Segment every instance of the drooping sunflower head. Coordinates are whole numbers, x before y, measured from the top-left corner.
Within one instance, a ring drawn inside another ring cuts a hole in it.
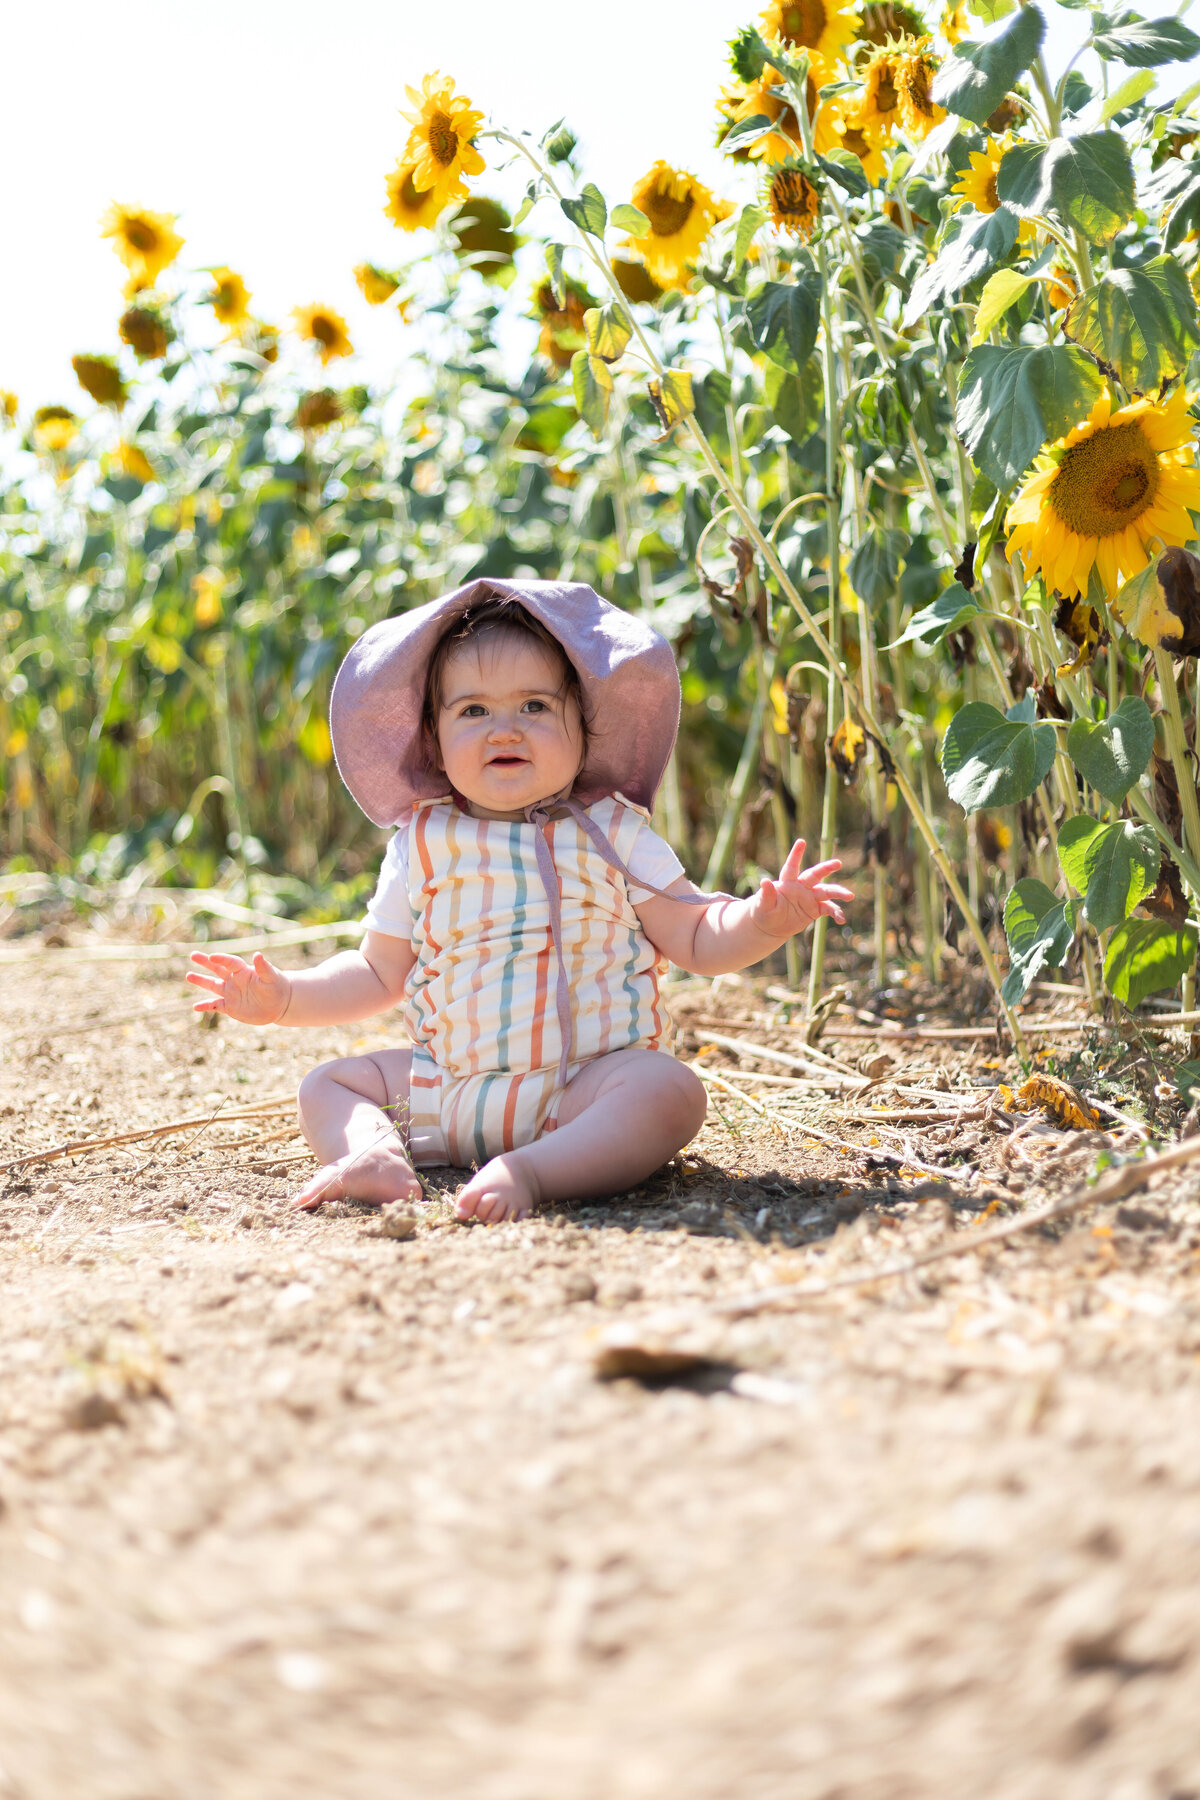
[[[855,39],[858,22],[850,0],[772,0],[760,18],[765,37],[793,48],[813,52],[832,63],[841,57],[846,46]]]
[[[735,124],[756,116],[771,120],[771,129],[746,147],[747,156],[777,164],[803,153],[803,136],[795,109],[784,93],[781,76],[768,65],[758,80],[745,85],[742,96],[732,116]],[[834,71],[820,56],[812,52],[806,86],[807,112],[816,153],[821,154],[836,145],[836,132],[830,107],[821,103],[820,89],[834,79]]]
[[[118,324],[119,336],[124,343],[133,349],[140,363],[164,357],[175,333],[166,316],[156,307],[135,304],[123,313]]]
[[[899,58],[895,80],[899,101],[900,118],[905,132],[912,138],[923,140],[947,116],[945,110],[933,102],[931,88],[939,64],[924,45],[919,44]]]
[[[415,186],[421,192],[452,183],[452,198],[466,198],[465,176],[482,174],[485,163],[471,141],[483,120],[483,113],[472,109],[469,98],[455,94],[453,80],[436,72],[425,76],[420,89],[405,89],[412,109],[401,114],[412,127],[404,159],[411,164]]]
[[[691,175],[660,160],[635,186],[632,203],[650,220],[650,229],[643,237],[627,240],[625,245],[641,255],[652,278],[663,288],[687,289],[697,255],[716,222],[729,216],[732,208]]]
[[[584,314],[597,303],[583,284],[568,276],[563,278],[563,302],[561,306],[549,277],[541,282],[534,291],[532,298],[532,313],[541,323],[538,345],[539,353],[559,370],[568,369],[575,353],[586,345]]]
[[[896,47],[884,47],[871,54],[864,71],[864,92],[856,114],[856,125],[876,144],[888,140],[901,121],[901,101],[899,75],[902,58]]]
[[[1014,93],[1005,96],[985,121],[985,130],[996,137],[1009,131],[1024,115],[1025,110],[1018,95]]]
[[[344,319],[329,307],[311,305],[293,310],[296,331],[301,340],[314,344],[324,367],[333,359],[352,355],[353,348]]]
[[[112,238],[117,253],[139,289],[153,286],[161,272],[176,259],[185,242],[175,230],[175,216],[112,203],[101,222],[101,235]]]
[[[32,437],[35,449],[45,452],[58,452],[64,450],[76,435],[78,424],[77,417],[71,410],[59,405],[51,405],[37,409],[32,420]]]
[[[89,395],[100,404],[113,405],[118,411],[123,408],[129,396],[129,392],[114,357],[99,355],[77,355],[72,357],[72,367],[80,384]]]
[[[1001,160],[1009,147],[1009,138],[988,138],[983,150],[970,153],[968,169],[964,171],[951,190],[953,195],[957,195],[956,210],[964,206],[972,206],[982,213],[996,212],[1001,204],[997,190],[997,176]]]
[[[459,256],[486,279],[497,279],[511,270],[519,240],[512,227],[511,215],[500,202],[477,195],[469,198],[448,222],[456,242]]]
[[[13,392],[8,390],[0,390],[0,424],[8,426],[13,425],[17,419],[19,404],[17,395]]]
[[[378,306],[385,304],[399,287],[399,276],[383,270],[369,262],[355,266],[353,272],[358,288],[369,305]]]
[[[776,166],[765,194],[772,221],[777,231],[811,239],[817,225],[820,208],[820,191],[798,160]]]
[[[419,189],[414,182],[414,163],[410,160],[401,160],[386,178],[387,200],[383,210],[386,216],[401,229],[409,232],[432,226],[448,205],[459,196],[454,181],[440,183],[426,190]]]
[[[341,417],[343,409],[338,395],[328,387],[302,394],[298,404],[294,423],[298,429],[309,431],[321,429],[335,422]]]
[[[879,0],[864,6],[857,32],[858,39],[881,49],[907,38],[920,39],[926,35],[927,27],[920,12],[898,0]]]
[[[214,286],[203,298],[205,303],[211,306],[217,319],[234,331],[241,329],[249,319],[249,304],[250,294],[242,277],[227,266],[218,266],[210,270]]]
[[[1200,509],[1200,470],[1196,466],[1185,392],[1179,388],[1164,404],[1140,399],[1116,411],[1106,391],[1084,421],[1046,451],[1007,512],[1008,556],[1021,552],[1028,576],[1040,572],[1048,588],[1068,597],[1086,594],[1093,566],[1111,597],[1121,581],[1139,573],[1151,559],[1152,547],[1185,545],[1196,533],[1189,512]]]

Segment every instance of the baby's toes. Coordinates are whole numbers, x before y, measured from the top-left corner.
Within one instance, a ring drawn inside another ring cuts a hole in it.
[[[324,1202],[342,1197],[340,1164],[334,1163],[321,1168],[292,1198],[292,1205],[304,1210],[315,1210]]]

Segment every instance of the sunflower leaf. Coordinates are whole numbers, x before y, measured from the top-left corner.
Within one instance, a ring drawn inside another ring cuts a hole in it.
[[[1005,902],[1004,923],[1010,956],[1010,969],[1002,987],[1002,999],[1010,1006],[1022,999],[1033,981],[1043,968],[1061,968],[1074,936],[1075,902],[1058,900],[1047,886],[1035,878],[1026,878],[1016,883]]]
[[[767,216],[766,209],[756,204],[750,203],[743,207],[738,219],[734,245],[734,266],[739,269],[746,261],[751,244],[757,232],[764,223]]]
[[[1078,718],[1069,728],[1066,738],[1067,754],[1086,781],[1107,800],[1118,804],[1136,784],[1149,764],[1155,741],[1153,719],[1148,705],[1140,696],[1131,695],[1124,697],[1109,718],[1098,723]]]
[[[1147,392],[1186,370],[1192,353],[1200,343],[1200,319],[1186,273],[1172,255],[1161,255],[1139,268],[1118,268],[1107,272],[1072,303],[1065,320],[1065,334],[1115,370],[1124,386],[1132,392]]]
[[[556,307],[560,309],[565,308],[566,298],[566,288],[563,267],[564,246],[555,242],[549,242],[546,246],[546,262],[551,292]]]
[[[1177,18],[1165,18],[1146,21],[1130,11],[1113,20],[1105,20],[1102,15],[1096,15],[1092,48],[1103,61],[1113,60],[1139,68],[1151,68],[1177,61],[1188,61],[1200,51],[1200,37]]]
[[[979,467],[1001,490],[1011,487],[1047,441],[1062,435],[1085,417],[1103,389],[1102,377],[1090,359],[1074,346],[1021,346],[1014,349],[985,345],[970,350],[963,365],[956,414],[956,428]]]
[[[607,210],[603,195],[593,183],[587,183],[578,198],[564,197],[560,203],[562,210],[567,217],[579,230],[599,238],[603,237],[607,223]]]
[[[764,397],[774,423],[788,435],[797,446],[802,446],[813,436],[823,418],[823,385],[820,370],[812,358],[798,376],[769,361],[763,374]]]
[[[1117,926],[1110,938],[1104,964],[1104,980],[1111,994],[1131,1009],[1150,994],[1174,987],[1195,963],[1197,944],[1197,933],[1195,925],[1173,926],[1161,921],[1130,918]]]
[[[1099,115],[1101,123],[1106,123],[1147,95],[1156,86],[1156,78],[1150,70],[1144,69],[1127,78],[1104,102]]]
[[[649,396],[665,435],[678,423],[694,412],[695,408],[691,375],[687,370],[671,369],[664,372],[660,380],[652,379],[647,384]]]
[[[1190,232],[1200,227],[1200,162],[1187,162],[1172,156],[1146,184],[1143,197],[1145,211],[1158,216],[1164,247],[1169,250],[1181,243]]]
[[[575,353],[571,364],[574,395],[578,411],[595,438],[599,439],[602,435],[607,418],[613,390],[613,377],[607,365],[600,357],[583,350]]]
[[[817,161],[824,172],[845,192],[852,197],[858,198],[864,196],[869,189],[860,158],[851,151],[833,148],[827,155],[818,156]]]
[[[982,343],[999,320],[1020,297],[1035,278],[1014,269],[999,269],[990,276],[980,296],[971,341],[974,346]]]
[[[901,636],[886,648],[895,649],[909,641],[937,644],[947,633],[957,630],[980,612],[980,608],[973,598],[959,582],[953,582],[926,607],[913,614]]]
[[[987,702],[970,702],[958,710],[948,727],[942,747],[941,764],[950,797],[968,813],[990,806],[1011,804],[1027,798],[1041,784],[1054,761],[1056,744],[1054,726],[1007,718]]]
[[[1068,881],[1084,897],[1083,914],[1097,931],[1106,930],[1126,919],[1157,882],[1161,853],[1153,828],[1126,820],[1104,823],[1083,814],[1064,821],[1058,837],[1058,859]]]
[[[796,375],[800,372],[816,344],[820,319],[820,279],[812,272],[793,283],[765,282],[746,302],[745,319],[755,349],[766,354],[770,359]]]
[[[997,193],[1000,200],[1025,217],[1056,215],[1062,222],[1081,231],[1093,243],[1108,243],[1132,217],[1136,206],[1134,175],[1128,147],[1118,132],[1100,131],[1069,138],[1055,138],[1047,146],[1018,145],[1006,152],[997,172]]]
[[[1163,648],[1178,656],[1200,654],[1200,559],[1180,546],[1170,546],[1147,567],[1124,583],[1110,602],[1113,614],[1134,637],[1149,648]]]
[[[770,62],[770,50],[760,33],[754,27],[746,26],[738,33],[730,44],[730,58],[733,71],[739,80],[748,84],[755,82],[761,77],[764,67]]]
[[[848,570],[849,583],[856,595],[869,606],[880,605],[897,587],[902,559],[911,542],[907,533],[897,529],[889,529],[872,525],[852,555]]]
[[[993,24],[980,38],[960,43],[943,64],[932,86],[933,101],[978,125],[983,125],[1023,72],[1029,68],[1038,54],[1046,29],[1044,17],[1036,5],[1028,4]]]
[[[588,308],[582,316],[587,339],[587,350],[607,363],[615,362],[623,355],[632,335],[632,328],[624,309],[612,301],[599,308]]]
[[[720,147],[723,153],[732,154],[739,150],[747,148],[772,130],[772,121],[766,114],[756,114],[737,123],[721,138]]]
[[[611,222],[615,228],[626,231],[634,238],[640,238],[646,235],[651,228],[651,223],[647,216],[632,204],[622,203],[614,208],[611,215]]]
[[[958,223],[957,233],[943,245],[935,260],[924,268],[915,280],[902,322],[904,329],[909,329],[923,319],[932,306],[944,299],[954,297],[973,281],[988,273],[1007,256],[1016,240],[1019,225],[1014,212],[1004,205],[994,212],[975,214]]]

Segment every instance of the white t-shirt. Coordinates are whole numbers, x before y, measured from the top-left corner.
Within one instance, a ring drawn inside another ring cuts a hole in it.
[[[376,889],[368,907],[364,923],[367,929],[406,939],[412,938],[414,917],[409,896],[408,842],[409,827],[407,823],[394,833],[385,855]],[[670,845],[643,822],[627,862],[630,875],[649,885],[641,886],[637,879],[628,883],[629,898],[634,905],[653,897],[651,888],[665,890],[684,873],[683,866]]]

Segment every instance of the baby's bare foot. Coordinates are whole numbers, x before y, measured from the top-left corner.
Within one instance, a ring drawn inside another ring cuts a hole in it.
[[[364,1152],[352,1153],[320,1169],[293,1198],[293,1205],[304,1210],[316,1210],[323,1202],[344,1198],[383,1204],[395,1201],[416,1201],[423,1197],[421,1185],[397,1142],[376,1145]]]
[[[519,1153],[510,1153],[495,1158],[478,1171],[460,1192],[455,1203],[455,1217],[461,1221],[475,1218],[482,1222],[493,1223],[528,1217],[540,1198],[540,1189],[530,1170],[520,1159]]]

